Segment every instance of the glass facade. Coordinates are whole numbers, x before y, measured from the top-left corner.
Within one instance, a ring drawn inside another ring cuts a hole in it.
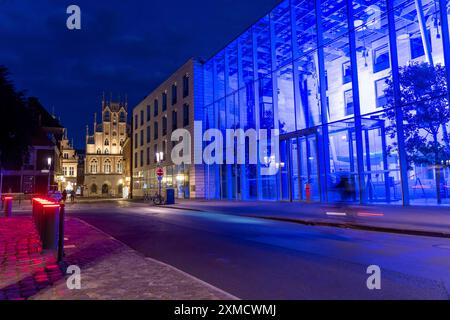
[[[262,174],[266,159],[259,159],[258,164],[217,164],[205,165],[205,186],[207,197],[216,199],[305,201],[410,204],[450,204],[450,148],[449,125],[450,121],[448,75],[445,68],[450,59],[449,36],[449,1],[441,0],[285,0],[204,64],[203,77],[204,106],[203,110],[205,129],[216,128],[225,133],[225,129],[280,129],[278,174],[270,176]],[[250,157],[248,145],[246,151],[246,163]],[[343,195],[342,186],[351,191]],[[275,146],[270,140],[268,152]]]

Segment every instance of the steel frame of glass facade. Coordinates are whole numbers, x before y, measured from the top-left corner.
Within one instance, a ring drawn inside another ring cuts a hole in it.
[[[204,129],[217,128],[223,131],[228,128],[280,129],[280,170],[276,176],[261,176],[262,164],[248,165],[205,165],[205,185],[207,198],[250,200],[275,200],[298,201],[306,200],[330,202],[343,200],[339,187],[342,183],[353,188],[344,201],[367,203],[418,204],[450,204],[450,195],[446,195],[450,184],[449,161],[440,152],[438,161],[431,164],[419,159],[417,153],[423,152],[423,158],[430,155],[423,148],[440,145],[444,151],[450,148],[447,123],[436,125],[432,135],[426,126],[417,125],[418,110],[425,105],[442,106],[444,111],[449,109],[448,73],[444,73],[445,94],[433,91],[416,101],[406,99],[405,68],[424,62],[434,70],[450,64],[449,18],[450,2],[445,0],[285,0],[203,65],[204,117]],[[414,149],[415,138],[418,147]]]

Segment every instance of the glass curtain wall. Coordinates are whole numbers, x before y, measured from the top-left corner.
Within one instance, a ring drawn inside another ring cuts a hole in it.
[[[214,198],[248,200],[322,201],[327,202],[342,201],[366,203],[417,204],[450,204],[450,121],[448,77],[445,67],[450,57],[449,46],[449,2],[445,0],[284,0],[204,65],[204,109],[205,129],[216,128],[225,133],[226,129],[280,129],[279,159],[274,164],[267,153],[255,164],[206,165],[207,197]],[[275,164],[280,170],[273,176],[262,175],[262,168]],[[250,157],[246,140],[246,164]]]

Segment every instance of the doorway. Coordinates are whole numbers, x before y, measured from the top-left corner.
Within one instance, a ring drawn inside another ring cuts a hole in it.
[[[317,134],[317,130],[308,129],[297,132],[281,138],[280,143],[280,157],[281,161],[280,172],[280,199],[284,201],[320,201],[319,165],[319,159]]]

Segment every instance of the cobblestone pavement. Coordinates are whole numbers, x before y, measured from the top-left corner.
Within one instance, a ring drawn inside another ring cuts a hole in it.
[[[42,246],[34,225],[30,217],[15,217],[13,218],[0,218],[0,300],[21,300],[29,298],[38,292],[62,279],[62,273],[58,265],[52,252],[42,252]]]
[[[81,270],[81,290],[69,290],[64,279],[34,295],[31,299],[173,299],[177,300],[186,299],[236,299],[236,298],[214,287],[163,263],[147,258],[120,242],[79,219],[69,218],[66,222],[66,253],[65,262],[69,265],[78,265]]]

